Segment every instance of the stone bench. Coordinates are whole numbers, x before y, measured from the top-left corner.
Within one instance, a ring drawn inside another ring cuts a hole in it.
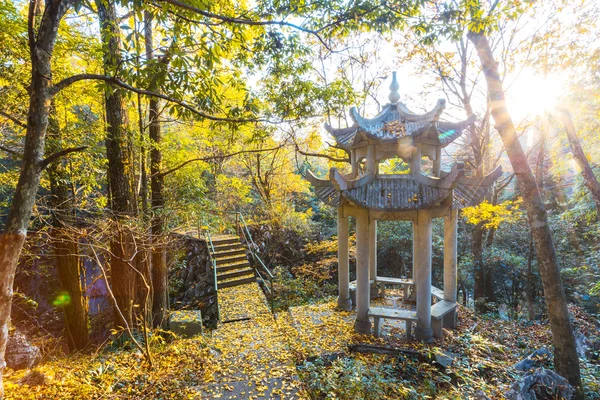
[[[435,304],[431,308],[431,316],[432,328],[434,337],[438,338],[442,338],[442,329],[444,324],[453,329],[455,324],[455,312],[457,305],[456,303],[444,300],[440,300]]]
[[[412,340],[411,328],[412,322],[418,321],[418,319],[415,311],[400,309],[395,309],[380,307],[371,307],[368,313],[369,317],[373,317],[374,321],[374,330],[376,337],[381,337],[381,318],[388,319],[404,320],[405,322],[407,340]]]
[[[357,280],[349,282],[349,293],[351,301],[354,306],[356,305],[356,300]],[[378,292],[371,290],[370,293],[370,298],[373,299],[378,298]],[[370,279],[370,284],[372,289],[376,281]]]
[[[440,301],[444,300],[444,292],[443,290],[433,286],[431,286],[431,292],[432,296],[436,301]]]
[[[387,277],[377,277],[376,280],[377,283],[382,283],[386,285],[394,285],[403,287],[404,295],[404,300],[408,300],[410,294],[409,289],[413,287],[414,283],[412,279],[395,278]]]

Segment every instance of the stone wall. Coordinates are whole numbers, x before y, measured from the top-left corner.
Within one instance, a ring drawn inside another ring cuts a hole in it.
[[[168,252],[170,265],[169,280],[171,306],[173,310],[201,310],[204,325],[208,327],[217,325],[217,299],[215,289],[213,272],[206,241],[184,235],[174,235],[174,242]]]

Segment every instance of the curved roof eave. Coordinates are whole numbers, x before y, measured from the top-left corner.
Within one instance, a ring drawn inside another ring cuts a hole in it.
[[[396,109],[399,114],[405,121],[418,122],[426,121],[429,122],[433,122],[437,121],[443,112],[445,108],[446,103],[445,99],[439,99],[436,104],[434,108],[430,111],[424,114],[416,114],[409,110],[406,105],[400,102],[396,104]]]
[[[350,145],[351,145],[358,130],[356,125],[351,126],[346,128],[334,128],[330,126],[327,122],[324,126],[328,133],[330,133],[335,139],[337,144],[344,149],[348,149]]]
[[[439,121],[437,124],[438,136],[441,146],[447,146],[461,136],[465,129],[472,125],[475,122],[476,118],[474,114],[471,114],[467,119],[459,122],[451,122]]]

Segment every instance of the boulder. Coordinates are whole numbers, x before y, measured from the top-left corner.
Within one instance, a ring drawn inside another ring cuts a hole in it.
[[[445,368],[452,366],[456,357],[456,354],[448,352],[441,351],[435,353],[435,361],[440,365]]]
[[[549,363],[552,359],[553,355],[547,348],[542,348],[535,351],[524,359],[513,365],[514,368],[520,371],[528,371],[540,367]]]
[[[200,310],[179,310],[171,313],[170,318],[170,325],[171,331],[185,338],[190,338],[196,335],[203,333],[203,327],[202,314]]]
[[[561,399],[570,400],[575,398],[575,390],[566,379],[550,370],[540,368],[532,372],[528,373],[512,385],[510,390],[506,394],[507,400],[548,400]]]
[[[36,346],[32,345],[22,333],[15,329],[10,336],[6,347],[5,360],[6,364],[9,368],[17,370],[20,369],[28,369],[33,367],[41,358],[41,354],[39,348]]]

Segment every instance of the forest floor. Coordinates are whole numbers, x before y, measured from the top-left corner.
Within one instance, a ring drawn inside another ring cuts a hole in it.
[[[458,329],[445,332],[444,338],[432,344],[405,341],[402,329],[392,325],[387,326],[381,339],[355,334],[353,330],[354,316],[352,312],[340,312],[335,309],[335,299],[327,299],[315,304],[295,307],[274,317],[270,314],[263,295],[257,285],[245,285],[242,290],[224,292],[220,299],[225,319],[252,318],[248,320],[223,324],[211,333],[188,339],[178,338],[167,343],[155,336],[152,342],[154,365],[153,370],[143,367],[143,358],[139,352],[110,346],[95,354],[63,357],[47,360],[32,371],[6,371],[7,399],[122,398],[132,399],[167,398],[227,398],[248,399],[257,398],[314,399],[333,398],[348,399],[427,398],[472,399],[478,390],[493,399],[501,399],[512,383],[522,375],[511,366],[537,349],[551,345],[547,321],[533,322],[507,321],[492,317],[476,317],[470,310],[460,307]],[[416,351],[423,354],[442,354],[452,362],[446,367],[407,355],[393,356],[352,352],[347,347],[352,344],[367,344]],[[599,343],[600,331],[597,321],[577,308],[572,308],[576,332],[591,343]],[[600,398],[600,368],[597,359],[582,362],[588,399]]]

